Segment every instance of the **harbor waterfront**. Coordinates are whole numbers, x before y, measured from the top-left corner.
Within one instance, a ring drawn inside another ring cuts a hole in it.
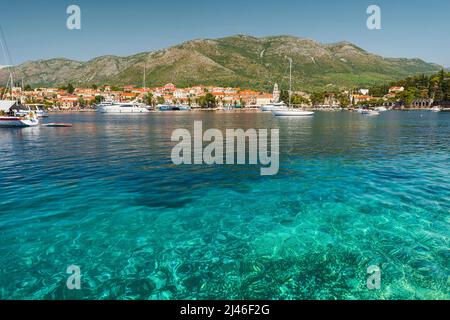
[[[269,113],[247,112],[155,112],[139,115],[111,115],[91,112],[53,115],[42,123],[70,123],[73,127],[0,128],[0,299],[449,299],[450,253],[449,249],[450,197],[450,113],[424,111],[387,111],[374,118],[354,112],[316,112],[313,118],[274,117]],[[170,158],[172,148],[171,133],[178,128],[192,129],[194,121],[202,121],[204,128],[280,129],[280,169],[276,176],[259,176],[259,166],[239,165],[174,165]],[[81,273],[81,290],[67,290],[67,266],[79,266]],[[375,265],[381,269],[381,286],[378,291],[367,289],[368,267]]]

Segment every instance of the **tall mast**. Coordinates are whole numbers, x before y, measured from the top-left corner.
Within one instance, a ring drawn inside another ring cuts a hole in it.
[[[5,91],[6,100],[8,98],[7,93],[8,87],[8,83],[10,87],[10,94],[11,100],[13,97],[13,92],[14,80],[13,73],[14,75],[13,63],[6,42],[6,38],[3,31],[2,27],[0,25],[0,46],[2,51],[6,66],[5,68],[9,71],[9,75],[8,80]]]
[[[147,101],[146,100],[147,95],[146,94],[146,65],[144,65],[143,83],[144,102],[146,106]]]
[[[290,77],[289,75],[290,79],[289,90],[289,108],[291,108],[291,104],[292,90],[292,58],[288,57],[285,58],[289,60]]]

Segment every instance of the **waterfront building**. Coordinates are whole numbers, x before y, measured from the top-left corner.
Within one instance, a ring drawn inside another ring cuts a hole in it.
[[[278,101],[273,101],[273,94],[261,94],[256,97],[256,105],[258,106],[262,106],[271,104],[272,102],[276,102]]]
[[[433,104],[434,100],[432,99],[417,99],[412,102],[411,106],[415,108],[431,108]]]
[[[167,83],[169,84],[164,85],[162,89],[164,90],[162,91],[170,92],[174,92],[176,90],[176,86],[172,83]]]
[[[68,110],[73,109],[79,106],[79,97],[75,95],[68,95],[59,99],[60,107],[62,109]]]
[[[358,104],[360,102],[365,102],[370,100],[374,98],[373,97],[369,95],[363,95],[353,94],[351,97],[351,102],[352,100],[353,104]]]
[[[124,86],[123,89],[124,92],[132,92],[132,91],[134,88],[134,86]]]
[[[404,87],[400,86],[394,86],[389,88],[389,93],[393,93],[395,94],[403,92],[405,89]]]

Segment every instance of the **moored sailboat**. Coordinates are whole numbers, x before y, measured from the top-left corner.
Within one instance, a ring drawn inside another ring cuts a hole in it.
[[[272,114],[275,116],[289,117],[290,116],[298,117],[305,116],[310,116],[314,115],[314,112],[301,110],[293,109],[291,104],[292,98],[292,59],[287,57],[289,61],[290,77],[289,98],[289,109],[284,109],[272,110]]]
[[[14,82],[13,71],[10,71],[8,79],[5,90],[0,98],[0,127],[24,127],[37,126],[39,122],[38,118],[35,112],[28,108],[28,109],[23,106],[20,101],[20,97],[16,101],[13,91]],[[13,65],[12,60],[7,53],[8,51],[6,46],[6,42],[3,35],[2,29],[0,27],[0,46],[6,60],[8,56],[10,61],[6,61],[5,61],[7,65]],[[30,110],[25,114],[21,114],[17,115],[15,112],[18,110]]]
[[[0,127],[27,127],[36,126],[39,124],[39,120],[35,113],[31,111],[27,114],[22,116],[17,116],[13,115],[13,108],[18,106],[19,102],[12,100],[0,100],[0,109],[5,115],[0,117]]]

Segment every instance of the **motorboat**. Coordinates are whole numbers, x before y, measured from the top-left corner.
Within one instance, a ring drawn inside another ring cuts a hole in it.
[[[104,102],[106,103],[102,103],[97,106],[97,111],[101,113],[127,114],[147,113],[150,112],[148,109],[134,102],[128,103]]]
[[[381,106],[376,108],[373,110],[380,112],[385,112],[389,110],[386,108],[387,107]]]
[[[261,107],[260,110],[264,112],[269,112],[277,110],[286,110],[288,109],[285,103],[283,102],[278,102],[274,103],[267,105]]]
[[[157,105],[158,110],[161,111],[187,111],[191,110],[191,107],[187,106],[179,105]]]
[[[173,110],[173,106],[167,105],[157,105],[157,109],[160,111],[171,111]]]

